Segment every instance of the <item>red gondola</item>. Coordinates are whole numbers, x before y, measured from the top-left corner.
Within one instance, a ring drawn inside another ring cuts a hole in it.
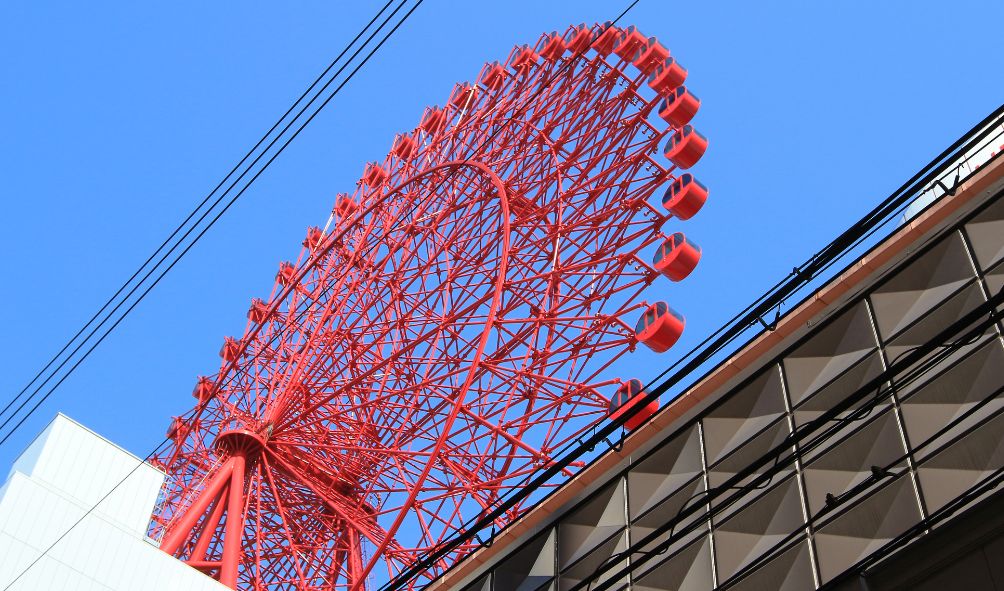
[[[262,324],[267,321],[270,315],[269,306],[264,301],[259,298],[253,298],[247,316],[250,321],[256,324]]]
[[[536,64],[539,57],[537,53],[530,47],[525,45],[518,49],[514,49],[509,62],[511,67],[515,70],[519,70],[532,67]]]
[[[658,93],[665,96],[669,94],[684,82],[687,76],[687,70],[681,66],[672,57],[668,57],[663,63],[661,67],[657,67],[651,72],[648,85]]]
[[[609,420],[616,420],[638,405],[647,393],[639,379],[630,379],[622,383],[611,398],[609,405]],[[659,410],[659,399],[654,399],[636,412],[635,414],[625,421],[624,426],[627,430],[632,431],[639,427]]]
[[[683,86],[680,86],[671,94],[664,99],[659,108],[659,116],[671,125],[675,127],[682,127],[691,121],[698,111],[701,103],[699,98]]]
[[[576,55],[585,52],[591,44],[593,39],[593,32],[589,27],[583,24],[572,28],[566,33],[564,41],[567,48],[573,55]]]
[[[402,160],[407,160],[411,158],[417,146],[415,141],[409,134],[397,134],[393,143],[391,153]]]
[[[308,227],[307,235],[302,243],[304,247],[309,249],[313,253],[322,244],[325,235],[321,229],[315,226]]]
[[[565,40],[556,32],[552,32],[547,41],[540,51],[540,55],[545,59],[552,62],[556,61],[564,52],[566,48]]]
[[[174,417],[171,422],[166,432],[167,438],[173,440],[178,438],[178,436],[184,433],[186,422],[180,417]]]
[[[232,337],[226,337],[223,345],[218,355],[226,362],[232,362],[236,360],[240,352],[240,343]]]
[[[424,130],[428,133],[434,135],[445,127],[447,120],[444,110],[437,107],[426,108],[420,123],[420,128]]]
[[[657,250],[653,259],[653,264],[658,271],[673,281],[680,281],[687,277],[694,269],[700,260],[701,256],[701,250],[699,246],[691,241],[681,232],[677,232],[668,238]]]
[[[285,261],[280,263],[280,267],[276,277],[279,284],[285,287],[296,281],[296,267],[291,262]]]
[[[691,173],[685,173],[676,179],[666,191],[662,199],[663,206],[680,220],[688,220],[700,210],[706,202],[708,195],[707,187],[695,179]]]
[[[502,86],[506,76],[506,69],[497,61],[486,65],[483,70],[483,73],[480,80],[485,87],[492,90],[496,90]]]
[[[607,55],[612,52],[622,30],[608,22],[603,25],[606,29],[596,37],[592,44],[592,48],[600,55]]]
[[[211,379],[205,376],[199,376],[197,383],[192,392],[192,396],[202,403],[206,402],[212,396],[215,385]]]
[[[680,168],[689,168],[696,164],[705,153],[708,145],[708,139],[689,125],[685,125],[682,130],[674,134],[667,143],[663,154]]]
[[[358,209],[358,204],[350,197],[346,194],[339,194],[336,200],[336,203],[334,211],[340,218],[346,218]]]
[[[451,94],[450,103],[452,105],[459,110],[463,110],[467,108],[472,100],[476,89],[470,84],[466,82],[456,84]]]
[[[635,26],[631,25],[624,29],[619,38],[614,48],[614,52],[620,57],[625,60],[632,60],[637,53],[639,49],[646,45],[647,40],[644,35],[637,30]]]
[[[681,336],[685,326],[685,318],[667,305],[669,304],[660,301],[650,305],[642,315],[635,327],[635,334],[636,338],[657,353],[665,352],[675,344]]]
[[[380,185],[388,178],[388,174],[384,168],[381,165],[374,162],[370,162],[365,166],[362,181],[368,187],[374,188]]]
[[[669,58],[670,54],[668,49],[653,37],[648,40],[647,44],[639,49],[634,59],[633,64],[642,72],[647,75],[651,75],[656,70]]]

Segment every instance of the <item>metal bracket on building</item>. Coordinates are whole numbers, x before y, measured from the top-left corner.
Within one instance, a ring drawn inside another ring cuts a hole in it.
[[[485,548],[489,548],[493,545],[496,532],[494,525],[486,541],[482,539],[479,534],[475,534],[475,538],[481,546]]]
[[[622,425],[620,436],[616,442],[612,442],[607,438],[605,436],[604,440],[610,447],[611,450],[618,453],[623,450],[624,443],[626,432]]]
[[[778,304],[775,314],[774,318],[769,324],[764,321],[763,318],[758,316],[757,319],[760,324],[763,328],[769,332],[775,331],[780,317],[780,310],[781,304]]]
[[[935,181],[935,185],[939,186],[943,190],[945,195],[951,196],[955,196],[960,184],[960,175],[957,169],[957,171],[951,188],[946,187],[943,182],[939,179]]]

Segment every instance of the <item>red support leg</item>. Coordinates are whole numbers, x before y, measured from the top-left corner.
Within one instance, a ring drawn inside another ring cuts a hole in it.
[[[210,543],[215,534],[223,515],[224,505],[223,498],[227,496],[228,486],[214,499],[209,517],[203,524],[198,540],[191,554],[190,561],[204,561]]]
[[[234,590],[237,586],[238,568],[242,554],[243,530],[244,526],[243,519],[244,500],[245,458],[243,452],[239,452],[230,459],[233,464],[227,507],[227,514],[223,544],[223,554],[219,581]]]
[[[230,482],[233,471],[233,459],[227,461],[212,479],[190,508],[184,513],[180,521],[170,530],[161,543],[161,549],[168,554],[175,555],[193,531],[198,521],[205,513],[214,499],[220,495],[224,487]]]

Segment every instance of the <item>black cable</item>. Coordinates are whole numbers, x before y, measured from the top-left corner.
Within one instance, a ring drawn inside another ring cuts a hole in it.
[[[20,398],[62,355],[73,343],[118,297],[126,288],[161,251],[188,223],[195,215],[223,185],[252,155],[280,124],[335,65],[394,0],[388,0],[384,6],[342,50],[339,54],[287,110],[242,158],[219,182],[154,251],[83,326],[63,346],[29,382],[25,387],[0,410],[1,418]],[[56,372],[61,368],[57,367]]]
[[[952,420],[912,450],[888,462],[883,467],[871,466],[872,473],[867,479],[838,495],[827,495],[832,498],[822,509],[810,517],[804,525],[811,527],[830,513],[839,509],[840,504],[858,495],[887,478],[896,479],[908,473],[910,469],[904,468],[894,473],[893,468],[907,459],[911,454],[925,449],[940,438],[949,433],[963,422],[976,414],[1004,393],[1004,386],[996,389]],[[782,546],[792,539],[801,535],[801,527],[790,535],[731,577],[723,586],[723,589],[735,584],[747,575],[785,550]],[[1000,407],[978,421],[967,430],[958,434],[950,440],[941,444],[928,453],[928,458],[950,447],[976,430],[1004,415],[1004,407]]]
[[[424,1],[419,0],[392,28],[352,71],[348,76],[302,125],[296,131],[252,178],[238,194],[233,197],[223,210],[216,215],[211,222],[160,275],[113,325],[57,383],[43,397],[0,443],[1,444],[36,410],[69,375],[110,333],[139,302],[194,245],[242,194],[279,154],[334,97],[349,80],[353,77]],[[132,474],[159,452],[170,439],[166,438],[96,503],[89,508],[82,517],[75,522],[18,575],[4,590],[8,589],[57,544],[105,499],[110,495]],[[194,410],[196,415],[209,400],[199,404]],[[403,0],[398,9],[402,7],[407,0]],[[395,10],[388,19],[394,16]]]
[[[282,152],[360,69],[424,0],[419,0],[410,10],[350,73],[337,87],[295,131],[231,199],[194,238],[91,347],[84,354],[0,440],[1,447],[10,437],[89,355],[147,295],[244,193]],[[216,200],[197,221],[146,274],[113,309],[107,317],[99,323],[47,379],[34,390],[0,426],[0,430],[7,426],[16,416],[73,357],[113,315],[131,297],[171,254],[200,224],[268,151],[326,89],[405,4],[408,0],[403,0],[395,9],[339,69],[336,73],[321,89],[297,114],[254,160],[249,166]]]
[[[977,485],[939,509],[931,515],[923,519],[864,558],[824,585],[820,589],[833,590],[838,589],[847,578],[853,576],[867,576],[868,569],[917,537],[927,532],[935,526],[949,518],[982,496],[995,491],[1004,480],[1004,466],[994,470]],[[998,490],[992,497],[1000,498],[1004,493]]]
[[[788,454],[784,464],[793,462],[807,452],[821,445],[830,438],[835,431],[843,428],[840,423],[825,427],[844,412],[850,409],[870,392],[903,371],[913,372],[917,377],[937,366],[939,357],[927,360],[928,367],[912,367],[932,351],[940,351],[941,356],[946,357],[954,352],[944,343],[958,343],[961,347],[971,340],[973,335],[980,334],[999,320],[995,307],[1004,304],[1004,289],[983,304],[974,309],[940,332],[927,343],[918,346],[901,360],[889,366],[880,374],[815,419],[804,424],[802,429],[797,429],[772,449],[727,480],[720,486],[707,490],[709,502],[734,488],[751,475],[756,477],[740,489],[746,489],[774,478],[774,468],[760,474],[756,472],[769,463],[772,457],[801,442],[804,432],[824,430],[800,450]],[[695,510],[686,508],[680,510],[675,517],[645,536],[623,553],[628,554],[638,554],[637,550],[656,542],[662,534],[693,514]],[[608,577],[608,581],[619,579],[646,562],[676,541],[671,538],[662,541],[654,548],[627,567]],[[739,501],[745,493],[740,491],[715,507],[717,512]],[[597,569],[592,576],[597,577],[611,569],[609,565]],[[601,582],[595,591],[603,591],[613,583]],[[584,586],[580,583],[570,591],[576,591]],[[779,463],[775,457],[773,466],[778,467]],[[687,533],[689,526],[681,535]],[[954,338],[961,331],[961,336]]]
[[[86,518],[120,486],[142,466],[161,450],[163,443],[135,465],[131,470],[104,495],[92,505],[76,520],[55,540],[50,544],[33,560],[12,580],[4,587],[3,591],[9,590],[36,564]]]
[[[976,332],[972,337],[959,339],[948,343],[934,345],[934,349],[944,351],[940,355],[924,361],[924,365],[907,370],[913,372],[901,380],[896,380],[897,386],[888,386],[886,382],[880,383],[875,395],[845,417],[834,417],[830,422],[836,425],[864,421],[885,397],[895,391],[911,385],[939,367],[945,357],[957,350],[975,343],[986,336],[986,332]],[[754,561],[730,577],[730,581],[741,579],[744,573],[751,572],[761,564],[769,560],[775,552],[801,533],[803,527],[813,525],[823,516],[836,509],[839,504],[888,476],[899,477],[902,473],[895,473],[890,470],[912,454],[908,451],[882,467],[872,466],[872,477],[835,496],[827,494],[826,506],[796,530],[781,540]],[[725,490],[740,490],[745,493],[768,488],[783,467],[780,462],[782,452],[787,448],[796,444],[805,424],[796,427],[781,443],[761,457],[773,457],[773,464],[763,473],[769,477],[755,485],[738,485],[729,487]],[[1004,388],[1000,388],[966,411],[915,448],[913,452],[920,450],[977,412],[1001,393]],[[627,550],[616,553],[604,560],[597,568],[597,572],[626,558],[639,556],[652,557],[665,554],[675,542],[670,542],[657,550]],[[709,509],[707,513],[701,515],[702,520],[689,525],[680,535],[685,535],[723,510],[734,504],[726,502]],[[677,511],[677,517],[696,499],[703,499],[711,494],[712,488],[691,495]],[[814,441],[820,444],[834,438],[838,429],[831,428],[815,437]],[[671,521],[666,538],[672,540],[680,521]],[[896,356],[890,366],[905,355],[931,343],[912,347]],[[805,456],[806,451],[819,446],[811,445],[791,455],[791,460]],[[591,591],[592,579],[587,578],[582,580],[587,583],[586,590]],[[1004,407],[985,420],[985,422],[1004,412]],[[988,326],[992,326],[997,319],[991,314]],[[890,375],[887,383],[892,383],[894,378]],[[868,391],[867,385],[860,390]]]
[[[785,551],[784,546],[792,539],[801,535],[802,528],[806,526],[812,527],[822,518],[839,508],[840,504],[868,489],[887,477],[898,478],[908,470],[892,471],[896,466],[950,432],[970,417],[975,415],[1004,392],[1004,386],[996,389],[958,415],[914,448],[887,462],[885,466],[871,466],[872,476],[838,495],[827,494],[826,504],[820,511],[810,517],[803,525],[780,541],[755,560],[736,573],[723,586],[730,586],[771,559],[774,555]],[[974,333],[975,338],[957,340],[947,344],[937,345],[935,349],[941,349],[938,355],[927,360],[903,380],[896,379],[897,385],[889,388],[880,396],[869,400],[866,404],[876,406],[884,396],[908,386],[926,377],[930,372],[940,369],[945,359],[959,349],[973,344],[986,334]],[[1004,414],[1003,406],[972,425],[969,432],[977,429]],[[935,454],[952,445],[968,434],[964,432],[941,444],[929,454]],[[825,432],[816,437],[817,447],[837,435],[830,432]],[[870,410],[857,420],[862,420],[870,414]],[[844,422],[846,419],[834,419],[833,423]],[[925,384],[929,384],[939,377],[935,376]],[[844,440],[854,435],[848,434],[843,436]],[[799,451],[801,457],[805,452]]]
[[[652,389],[646,388],[647,393],[643,400],[615,419],[611,419],[588,439],[573,441],[577,446],[553,461],[536,476],[525,480],[521,488],[514,488],[496,508],[471,521],[453,539],[394,579],[391,585],[384,587],[382,591],[394,591],[402,586],[407,580],[431,565],[454,548],[473,538],[473,534],[488,527],[515,505],[543,486],[591,447],[596,446],[638,412],[704,364],[776,306],[783,304],[791,295],[810,282],[839,259],[842,253],[835,245],[840,244],[849,249],[855,246],[855,236],[859,239],[869,236],[882,225],[882,216],[888,217],[906,204],[934,178],[952,162],[949,158],[966,145],[973,145],[988,135],[994,129],[988,125],[1004,115],[1003,104],[934,159],[850,228],[783,279],[655,378],[653,383],[675,370],[673,374]],[[695,356],[688,363],[682,364],[689,356]]]

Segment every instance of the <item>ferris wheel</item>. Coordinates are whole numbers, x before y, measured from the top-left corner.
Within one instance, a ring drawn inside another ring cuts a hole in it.
[[[456,85],[444,107],[427,108],[416,130],[396,136],[386,160],[366,165],[355,192],[337,195],[328,225],[308,229],[298,260],[280,264],[271,295],[251,302],[245,335],[224,340],[219,372],[196,383],[196,410],[170,424],[171,447],[154,459],[169,475],[150,531],[164,550],[237,590],[360,590],[388,580],[454,535],[464,522],[487,511],[529,475],[549,465],[554,453],[610,414],[622,413],[640,393],[640,381],[611,378],[615,361],[641,343],[657,351],[669,350],[685,327],[683,317],[663,301],[647,303],[642,296],[657,282],[683,280],[700,260],[700,248],[680,232],[664,232],[670,218],[689,219],[704,205],[708,189],[691,175],[675,172],[698,162],[708,141],[689,124],[701,101],[682,85],[687,74],[662,44],[632,28],[580,25],[513,49],[506,62],[486,64],[476,82]],[[412,585],[421,586],[475,547],[468,543],[448,554]],[[521,514],[516,506],[497,522],[499,528]]]

